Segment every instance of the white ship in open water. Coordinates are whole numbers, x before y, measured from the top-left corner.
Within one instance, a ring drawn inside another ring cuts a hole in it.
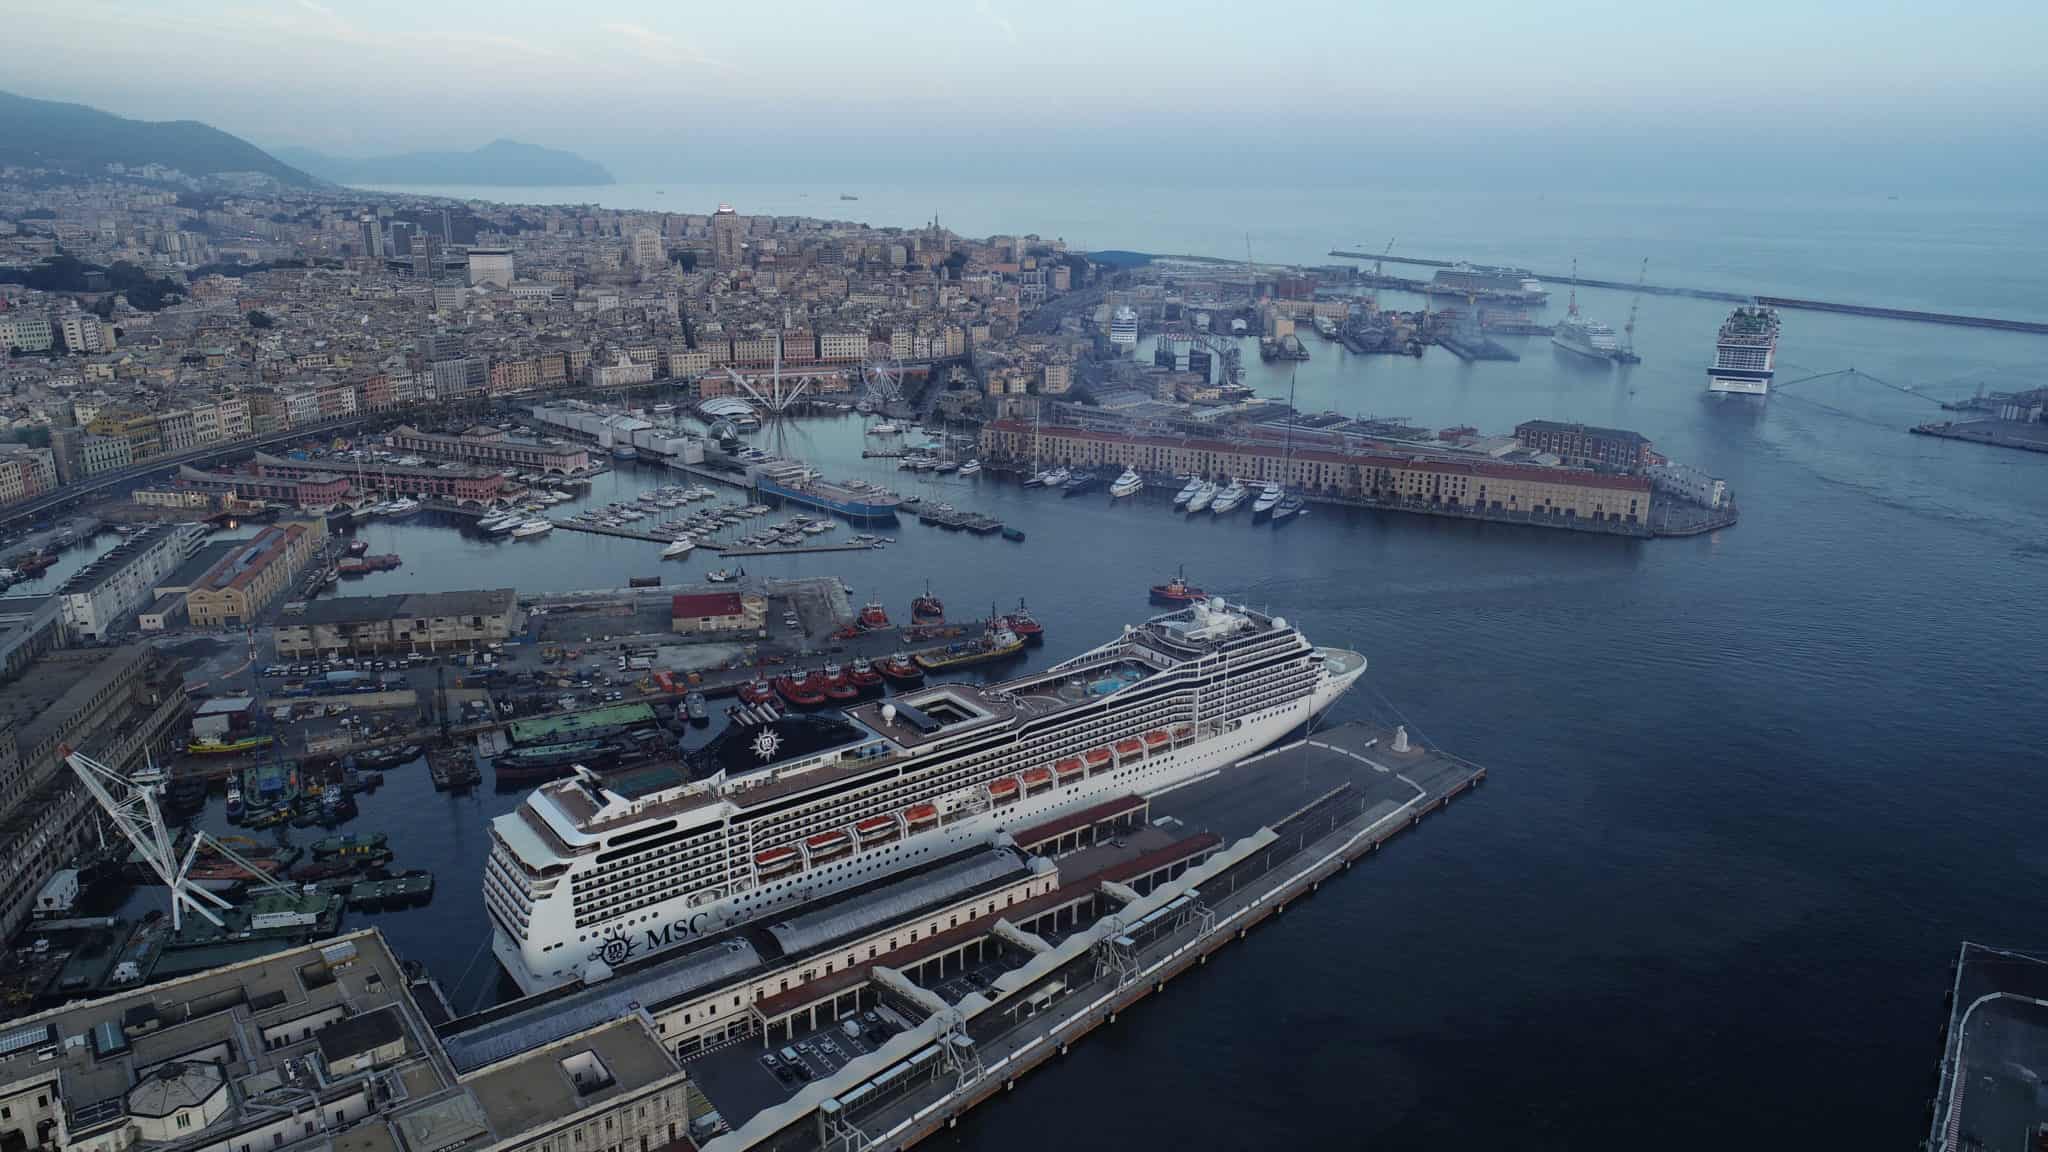
[[[1715,360],[1708,370],[1708,391],[1712,392],[1762,396],[1767,394],[1774,372],[1775,349],[1779,331],[1778,315],[1774,309],[1760,306],[1743,306],[1734,310],[1718,332]]]
[[[1031,676],[998,684],[939,684],[836,712],[781,716],[764,723],[737,723],[650,786],[644,771],[608,779],[587,771],[537,789],[514,811],[495,819],[483,886],[498,961],[527,994],[580,980],[601,980],[619,965],[746,921],[992,840],[999,832],[1128,793],[1153,793],[1238,761],[1276,743],[1332,704],[1365,670],[1359,653],[1313,646],[1284,619],[1213,600],[1127,628],[1118,639]]]

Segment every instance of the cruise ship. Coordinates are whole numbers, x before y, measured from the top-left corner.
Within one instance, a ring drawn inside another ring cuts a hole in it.
[[[1111,344],[1123,347],[1134,347],[1138,340],[1138,317],[1136,312],[1128,307],[1119,307],[1112,316],[1109,328],[1109,340]]]
[[[1721,327],[1717,339],[1715,360],[1708,370],[1708,392],[1763,396],[1767,394],[1774,373],[1779,321],[1775,309],[1759,306],[1744,306],[1735,309]]]
[[[1335,702],[1366,669],[1360,653],[1314,646],[1285,619],[1212,599],[1125,628],[1119,638],[1033,675],[999,684],[934,684],[841,711],[787,716],[751,711],[680,764],[604,776],[583,768],[530,794],[518,808],[493,820],[483,888],[499,964],[528,995],[579,981],[601,981],[620,965],[872,880],[891,871],[992,842],[1003,832],[1121,795],[1157,793],[1241,760],[1279,742]]]

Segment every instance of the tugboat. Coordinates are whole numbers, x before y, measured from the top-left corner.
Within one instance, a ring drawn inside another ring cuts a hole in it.
[[[347,554],[352,557],[360,557],[366,554],[369,546],[368,542],[360,539],[350,540],[347,546]]]
[[[741,687],[738,691],[737,696],[744,704],[759,705],[773,702],[777,696],[776,686],[766,679],[757,679]]]
[[[1151,600],[1157,603],[1173,605],[1185,605],[1207,600],[1203,590],[1189,585],[1181,572],[1177,571],[1176,575],[1164,584],[1152,586],[1150,590]]]
[[[889,628],[891,622],[882,603],[871,599],[861,610],[858,617],[858,626],[864,630],[876,630]]]
[[[244,814],[244,805],[242,793],[239,784],[231,780],[227,786],[226,805],[226,814],[228,819],[232,821],[239,821]]]
[[[941,622],[944,618],[944,606],[942,601],[931,594],[928,581],[925,592],[913,599],[911,607],[912,624],[928,624]]]
[[[1044,627],[1026,609],[1024,602],[1020,597],[1018,608],[1014,611],[1003,616],[1000,621],[1000,625],[1007,628],[1021,638],[1025,644],[1033,646],[1042,645],[1044,637]]]
[[[864,696],[880,693],[883,686],[883,677],[865,657],[855,657],[847,674],[847,679],[859,695]]]
[[[816,708],[824,705],[827,698],[822,679],[814,674],[806,674],[800,678],[785,676],[777,678],[774,682],[775,689],[791,706],[801,708]]]
[[[924,670],[913,660],[905,654],[899,653],[876,662],[875,667],[885,679],[901,688],[916,687],[924,682]]]
[[[821,674],[824,692],[828,699],[838,702],[846,702],[858,699],[860,692],[849,679],[844,669],[836,663],[827,663]]]

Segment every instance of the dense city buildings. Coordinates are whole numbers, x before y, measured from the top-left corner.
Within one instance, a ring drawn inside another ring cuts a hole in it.
[[[1633,431],[1533,419],[1518,425],[1514,432],[1517,443],[1534,452],[1546,453],[1569,465],[1608,469],[1633,473],[1641,471],[1658,461],[1648,439]]]

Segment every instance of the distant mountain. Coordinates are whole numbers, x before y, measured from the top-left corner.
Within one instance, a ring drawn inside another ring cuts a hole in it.
[[[600,165],[569,152],[502,139],[470,152],[421,152],[372,158],[342,158],[294,147],[279,147],[276,152],[318,177],[343,184],[457,184],[510,186],[597,185],[614,183],[612,175]]]
[[[107,163],[117,163],[132,167],[154,163],[195,176],[247,172],[261,173],[289,185],[313,184],[311,177],[238,137],[195,121],[152,122],[129,119],[77,104],[39,100],[0,91],[0,164],[52,168],[81,173],[104,174]]]

